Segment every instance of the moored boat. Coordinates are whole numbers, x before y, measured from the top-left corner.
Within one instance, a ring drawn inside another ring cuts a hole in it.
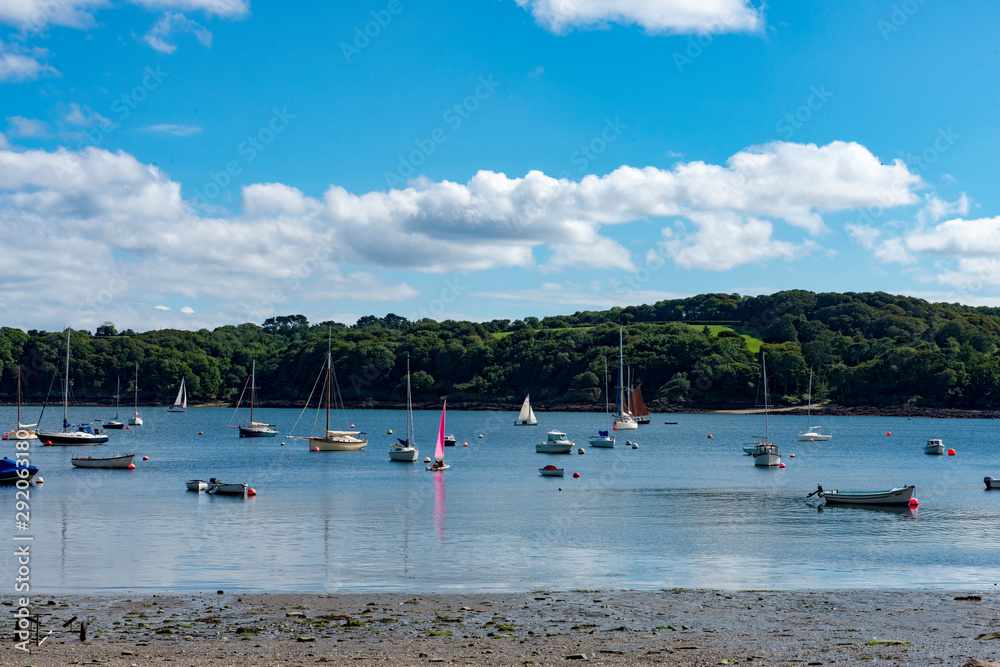
[[[539,469],[539,471],[542,476],[564,477],[564,468],[558,468],[553,465],[549,465]]]
[[[6,458],[0,459],[0,483],[13,483],[23,479],[30,480],[38,471],[38,467],[31,465],[23,466],[19,466],[17,461]],[[19,470],[25,470],[28,472],[21,474]]]
[[[134,426],[143,426],[143,419],[138,410],[138,362],[136,362],[135,367],[134,396],[134,413],[133,417],[129,418],[129,425]]]
[[[71,459],[71,463],[76,467],[83,468],[94,468],[127,469],[132,464],[135,454],[117,456],[100,458],[90,457],[76,457]]]
[[[880,505],[908,505],[913,496],[915,486],[911,485],[882,491],[841,491],[837,490],[820,492],[820,496],[824,498],[828,504],[857,504]]]
[[[268,423],[255,421],[253,416],[255,400],[255,359],[252,363],[252,372],[248,382],[250,391],[250,417],[249,422],[238,426],[239,432],[239,437],[244,438],[273,437],[277,435],[278,431],[274,425]],[[242,394],[233,415],[234,416],[239,409],[242,398]],[[230,429],[235,425],[229,424]]]
[[[397,439],[397,443],[390,448],[389,456],[391,461],[410,462],[416,462],[419,454],[414,438],[412,406],[412,395],[411,391],[409,358],[407,358],[407,415],[406,419],[407,433],[406,439]]]
[[[605,430],[599,430],[597,436],[592,436],[587,440],[591,446],[602,448],[613,448],[615,443],[615,437],[609,435],[610,427],[610,414],[608,388],[608,380],[607,357],[604,358],[605,379],[606,419]]]
[[[923,450],[925,454],[938,455],[943,455],[945,452],[945,447],[941,439],[929,439],[926,445],[924,445]]]
[[[207,493],[221,495],[244,495],[248,487],[248,483],[231,483],[210,478],[208,486]]]
[[[798,434],[798,441],[828,441],[832,439],[832,434],[822,433],[819,426],[814,426],[810,425],[811,419],[811,389],[813,373],[810,368],[810,376],[807,403],[807,430]]]
[[[34,429],[38,424],[25,424],[21,423],[21,392],[20,369],[20,364],[18,364],[17,385],[17,417],[16,415],[17,428],[4,434],[2,438],[6,440],[26,441],[37,439],[37,435]]]
[[[333,402],[333,389],[336,385],[336,392],[342,413],[346,423],[346,414],[343,409],[343,405],[332,362],[332,354],[328,346],[328,353],[324,367],[320,374],[326,373],[325,388],[325,423],[324,436],[288,436],[294,439],[308,440],[310,449],[316,451],[360,451],[368,444],[368,440],[355,437],[364,433],[360,431],[344,431],[330,430],[330,413]],[[312,399],[313,392],[311,392],[300,416],[308,410]],[[321,396],[316,406],[318,412],[323,401]]]
[[[192,491],[199,492],[207,490],[209,486],[209,482],[202,480],[195,479],[193,480],[189,480],[185,482],[187,490]]]
[[[166,409],[169,412],[181,413],[186,412],[187,402],[187,395],[185,378],[182,378],[178,393],[173,404]]]
[[[765,356],[762,351],[761,357],[762,361],[762,367],[764,392],[765,414],[765,435],[760,442],[756,443],[751,454],[754,460],[754,465],[760,467],[774,467],[781,466],[781,458],[777,444],[770,441],[769,430],[769,397],[767,384],[766,365]]]
[[[53,431],[51,432],[39,430],[37,434],[38,439],[45,445],[61,445],[72,446],[105,444],[108,440],[108,436],[90,427],[89,423],[74,424],[68,423],[68,395],[70,383],[69,373],[70,353],[70,336],[71,330],[67,328],[65,375],[63,383],[64,415],[62,432]],[[70,427],[76,427],[76,431],[69,431]]]
[[[514,425],[525,426],[537,426],[537,420],[530,404],[530,394],[525,397],[516,420]]]
[[[536,444],[536,453],[554,453],[567,454],[571,453],[574,446],[574,442],[568,439],[565,433],[553,430],[548,432],[547,442]]]
[[[457,442],[454,435],[449,434],[444,436],[444,446],[456,446]]]
[[[618,374],[616,392],[616,406],[617,414],[614,420],[613,430],[637,430],[638,424],[631,414],[628,409],[628,391],[624,383],[623,356],[623,328],[620,324],[619,341],[619,351]]]
[[[989,476],[984,477],[984,482],[987,490],[1000,489],[1000,479]]]

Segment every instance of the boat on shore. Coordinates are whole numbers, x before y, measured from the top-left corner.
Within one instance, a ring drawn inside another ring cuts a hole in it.
[[[574,446],[574,442],[568,439],[565,433],[553,430],[547,433],[547,442],[536,444],[536,453],[550,453],[567,454],[571,453]]]
[[[943,455],[945,452],[945,447],[941,439],[929,439],[923,448],[924,454],[937,455]]]
[[[79,468],[127,469],[132,465],[135,454],[117,456],[100,458],[90,457],[76,457],[71,459],[72,465]]]
[[[911,485],[882,491],[821,491],[818,495],[826,500],[827,504],[855,504],[878,505],[908,505],[912,499],[915,486]]]

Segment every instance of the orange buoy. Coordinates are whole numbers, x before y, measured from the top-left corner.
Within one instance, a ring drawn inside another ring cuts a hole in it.
[[[135,469],[135,465],[132,463],[131,462],[128,466],[128,469],[133,470]]]
[[[40,477],[36,477],[35,482],[36,485],[41,484],[45,481]]]
[[[711,439],[713,438],[712,434],[708,434],[707,438]]]
[[[955,451],[953,448],[950,448],[947,453],[950,456],[954,456],[956,452]]]
[[[281,442],[280,445],[282,446],[286,446],[286,443],[285,442]]]
[[[468,443],[467,442],[463,442],[463,447],[468,447]]]
[[[578,472],[574,472],[573,475],[574,478],[578,478],[580,477],[580,473]]]
[[[783,463],[779,463],[779,468],[784,468],[786,467],[784,463],[782,462]]]
[[[198,435],[203,435],[203,433],[204,432],[200,431],[199,430]]]
[[[355,428],[355,425],[354,424],[350,424],[350,428],[353,428],[351,429]]]
[[[126,426],[125,428],[126,430],[130,430],[130,426]]]
[[[809,438],[809,441],[812,442],[815,440],[813,438]]]
[[[248,488],[247,493],[248,496],[254,496],[257,494],[256,493],[255,489],[251,488]]]
[[[917,507],[919,504],[918,500],[915,498],[911,498],[908,504],[911,507]]]
[[[142,460],[147,461],[149,460],[149,457],[147,456],[143,456]]]

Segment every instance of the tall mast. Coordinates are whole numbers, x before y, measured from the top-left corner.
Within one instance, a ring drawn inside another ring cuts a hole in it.
[[[605,387],[606,409],[606,429],[610,428],[609,427],[609,406],[608,383],[608,378],[607,359],[605,355],[604,359],[605,381]]]
[[[331,386],[332,364],[332,325],[328,331],[328,347],[327,370],[327,390],[326,413],[326,432],[323,437],[328,437],[330,429],[329,416],[331,401]]]
[[[411,385],[410,384],[410,366],[409,357],[407,357],[407,446],[414,446],[412,439],[413,435],[412,412]]]
[[[69,366],[70,344],[70,337],[71,329],[67,329],[67,347],[65,369],[64,392],[64,433],[67,429],[68,419],[68,400],[69,378]]]
[[[620,416],[624,416],[624,398],[623,369],[622,365],[623,355],[622,325],[620,325],[619,355],[617,389],[617,400],[618,404],[617,408]]]
[[[253,360],[252,365],[251,385],[250,410],[250,422],[251,428],[253,425],[253,413],[254,401],[255,379],[255,360]]]
[[[18,366],[17,387],[17,428],[20,429],[21,427],[20,417],[21,395],[20,372],[21,368],[19,362]]]
[[[766,355],[762,352],[762,359],[763,377],[765,400],[765,430],[766,432],[765,439],[768,443],[770,441],[769,434],[769,422],[768,399],[768,392],[766,372]]]

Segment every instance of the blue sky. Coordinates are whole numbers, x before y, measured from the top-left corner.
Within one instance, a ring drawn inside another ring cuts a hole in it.
[[[309,4],[307,8],[250,0],[16,0],[0,4],[0,242],[10,262],[0,281],[4,325],[41,329],[90,328],[110,319],[121,328],[202,328],[294,313],[349,322],[364,314],[484,320],[565,313],[709,292],[755,294],[787,289],[904,292],[937,301],[1000,305],[1000,196],[997,192],[1000,5],[981,1],[925,0],[817,3],[726,0],[388,0]]]

